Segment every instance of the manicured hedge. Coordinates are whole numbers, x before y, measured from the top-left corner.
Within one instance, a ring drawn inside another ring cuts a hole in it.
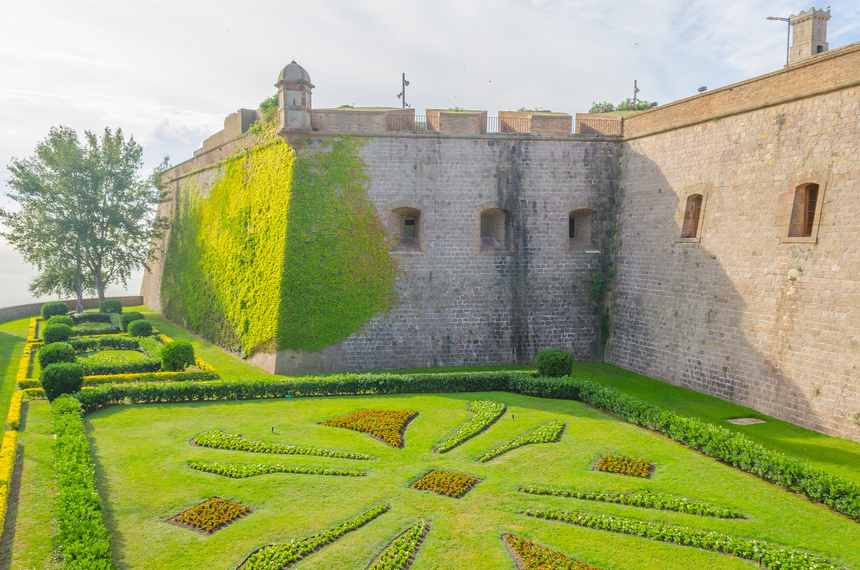
[[[41,310],[41,315],[43,320],[46,321],[51,317],[57,315],[66,315],[69,311],[67,305],[63,302],[57,301],[55,302],[49,302],[42,305]]]
[[[511,380],[511,391],[536,397],[580,400],[600,410],[617,415],[639,426],[651,429],[689,447],[784,488],[804,495],[860,522],[860,486],[843,478],[829,474],[804,462],[766,448],[729,429],[658,408],[620,391],[585,379],[539,379]]]
[[[67,341],[72,334],[72,330],[70,326],[63,324],[57,324],[53,325],[47,325],[42,332],[42,337],[45,344],[51,344],[49,343]]]
[[[50,344],[44,345],[37,353],[37,359],[41,368],[43,369],[52,364],[63,362],[72,363],[76,361],[76,352],[73,346],[66,342],[58,342]]]
[[[16,461],[18,431],[11,430],[4,433],[0,447],[0,520],[5,521],[8,503],[9,492],[12,484],[12,480]]]
[[[49,365],[41,371],[39,381],[49,401],[52,401],[58,397],[65,394],[73,394],[81,390],[83,384],[84,370],[80,364],[76,363],[68,363],[62,362]]]
[[[145,320],[138,320],[131,322],[128,326],[128,330],[129,334],[135,337],[147,337],[151,335],[153,330],[153,327],[151,323]]]
[[[301,396],[498,391],[507,391],[535,397],[578,400],[642,426],[661,433],[678,442],[777,485],[806,496],[850,517],[860,521],[860,485],[810,466],[806,463],[767,449],[728,429],[666,411],[609,387],[583,379],[559,378],[534,378],[528,373],[508,371],[434,374],[347,374],[297,379],[273,379],[204,383],[182,382],[166,384],[107,386],[75,394],[87,413],[108,405],[124,403],[177,402],[208,400],[234,400]]]
[[[104,312],[86,312],[82,313],[75,313],[70,316],[76,324],[91,322],[98,323],[112,323],[112,314]]]
[[[122,304],[119,300],[111,299],[106,299],[101,301],[99,305],[99,312],[104,313],[118,314],[122,313]]]
[[[57,491],[56,506],[54,516],[57,528],[56,546],[63,561],[63,569],[86,570],[104,570],[113,569],[110,550],[110,538],[103,521],[101,502],[95,486],[93,462],[91,458],[80,403],[69,397],[59,397],[52,403],[53,430],[56,435],[53,460]]]
[[[126,362],[119,364],[90,364],[84,359],[82,362],[86,376],[151,373],[158,372],[161,370],[161,361],[152,359],[141,360],[130,362]]]
[[[164,345],[161,351],[161,365],[163,370],[168,371],[183,371],[186,367],[194,365],[195,361],[195,355],[193,346],[189,343],[184,341],[170,341]]]
[[[71,339],[69,342],[78,353],[100,350],[138,350],[140,346],[139,340],[130,337],[126,335],[107,335],[96,338],[81,338]]]
[[[6,425],[13,430],[17,430],[20,424],[20,416],[23,399],[25,395],[24,390],[16,390],[13,394],[11,399],[9,411],[8,410]]]
[[[63,324],[68,326],[73,327],[75,323],[72,318],[66,315],[54,315],[47,320],[47,325]]]
[[[551,377],[562,377],[570,375],[574,361],[573,357],[569,352],[559,349],[546,349],[538,352],[535,360],[538,371],[541,375]]]
[[[142,320],[145,318],[142,314],[138,312],[133,311],[131,312],[123,313],[119,315],[119,323],[122,328],[124,332],[127,331],[129,324],[137,320]]]
[[[208,372],[200,372],[188,371],[184,372],[163,372],[113,374],[97,376],[85,376],[83,386],[102,386],[108,384],[133,384],[167,382],[206,382],[219,379],[219,377],[216,373]]]

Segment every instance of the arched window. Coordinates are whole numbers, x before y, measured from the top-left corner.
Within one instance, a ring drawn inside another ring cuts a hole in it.
[[[818,204],[819,185],[814,183],[797,186],[795,193],[789,229],[789,233],[788,237],[812,237],[815,218],[816,208]]]
[[[492,208],[481,211],[480,216],[480,251],[505,251],[508,249],[509,233],[507,211],[497,208]]]
[[[687,197],[681,236],[683,238],[694,238],[698,237],[699,225],[703,200],[703,195],[699,194],[694,194]]]
[[[595,210],[587,209],[577,209],[569,212],[568,219],[568,247],[570,251],[583,250],[592,247],[592,221]]]
[[[396,241],[394,247],[394,251],[421,251],[422,237],[421,213],[419,209],[408,207],[402,207],[391,210],[396,216],[397,227],[395,235]]]

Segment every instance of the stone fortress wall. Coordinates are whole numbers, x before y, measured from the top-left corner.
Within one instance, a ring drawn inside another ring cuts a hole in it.
[[[854,415],[860,412],[860,115],[860,44],[853,44],[789,66],[780,71],[641,113],[625,120],[620,197],[614,334],[606,350],[606,362],[737,402],[774,416],[825,433],[860,439]],[[788,237],[797,187],[812,183],[820,185],[811,236]],[[704,196],[697,239],[681,238],[687,198],[695,193]]]
[[[541,348],[558,347],[570,350],[578,360],[599,360],[728,399],[815,430],[859,440],[860,382],[856,378],[860,340],[860,220],[858,216],[860,116],[860,43],[795,60],[779,71],[620,119],[577,117],[575,135],[570,115],[514,117],[499,113],[498,131],[488,134],[486,112],[431,111],[419,122],[411,109],[311,109],[308,77],[306,105],[290,105],[282,85],[281,134],[294,148],[317,149],[330,133],[347,132],[367,139],[362,152],[371,180],[368,192],[393,240],[403,273],[394,310],[370,320],[361,331],[317,353],[283,351],[253,357],[263,368],[278,373],[457,365],[528,363]],[[617,273],[610,301],[612,337],[604,347],[586,281],[608,262],[614,241]],[[242,111],[230,123],[237,132],[204,146],[204,152],[167,174],[172,179],[228,156],[240,143]],[[788,237],[798,186],[819,185],[811,236]],[[141,290],[149,306],[159,308],[160,269],[156,266]],[[683,228],[689,197],[702,196],[694,236]],[[487,224],[504,237],[488,247],[481,235],[482,215],[498,216]],[[406,218],[415,220],[417,239],[399,243]],[[568,238],[570,214],[588,237]]]

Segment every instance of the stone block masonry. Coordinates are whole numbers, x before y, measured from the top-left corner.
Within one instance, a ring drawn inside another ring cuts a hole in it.
[[[860,213],[857,206],[860,189],[860,88],[855,86],[632,140],[624,143],[620,206],[614,334],[607,348],[607,362],[660,379],[728,399],[817,431],[860,440],[860,429],[853,418],[860,410]],[[820,185],[818,215],[810,238],[787,237],[796,187],[810,183]],[[703,194],[701,231],[697,239],[680,238],[687,196]],[[747,98],[740,86],[734,97]],[[831,68],[832,58],[821,63]]]
[[[360,156],[368,163],[371,181],[369,195],[396,241],[398,211],[403,209],[418,217],[418,250],[393,251],[404,274],[398,285],[398,302],[389,314],[375,317],[359,332],[317,353],[286,351],[255,357],[255,362],[281,374],[333,370],[367,370],[435,366],[489,365],[531,363],[540,348],[560,347],[572,352],[578,360],[602,359],[597,320],[585,284],[599,264],[612,211],[620,144],[586,141],[544,141],[482,137],[448,139],[422,136],[369,138]],[[500,208],[508,217],[508,239],[503,250],[481,251],[480,222],[481,211]],[[568,213],[582,207],[595,211],[591,247],[578,251],[568,251]]]

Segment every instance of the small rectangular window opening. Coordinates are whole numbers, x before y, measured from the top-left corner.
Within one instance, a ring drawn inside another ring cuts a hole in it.
[[[819,190],[819,185],[815,184],[807,184],[796,188],[789,230],[789,237],[811,237],[813,233]]]
[[[569,217],[569,239],[572,239],[576,237],[576,229],[575,218],[571,217]]]
[[[700,193],[687,198],[681,238],[693,238],[697,237],[700,216],[703,197]]]
[[[405,225],[404,230],[404,238],[416,238],[416,220],[413,218],[408,218],[404,220]]]

